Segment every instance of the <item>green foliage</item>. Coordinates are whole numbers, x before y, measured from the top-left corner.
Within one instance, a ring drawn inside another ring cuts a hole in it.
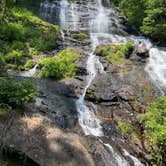
[[[33,68],[36,64],[37,63],[33,60],[27,60],[26,65],[25,63],[25,68],[28,69],[29,69]]]
[[[9,22],[11,23],[7,23],[0,26],[0,39],[6,41],[22,40],[26,39],[26,38],[28,34],[28,29],[24,27],[24,26],[19,23],[13,23]]]
[[[23,35],[26,40],[30,45],[32,47],[33,47],[39,51],[49,51],[57,47],[57,40],[60,36],[60,34],[58,26],[55,26],[50,24],[43,21],[39,18],[33,15],[31,12],[24,9],[13,8],[11,11],[12,15],[16,21],[16,22],[20,21],[18,22],[24,27],[24,31],[26,32],[28,32]]]
[[[132,23],[140,29],[142,33],[151,37],[156,40],[160,41],[161,43],[165,43],[166,37],[166,19],[165,15],[166,11],[166,7],[165,0],[138,0],[140,1],[134,0],[120,0],[119,2],[119,6],[120,8]]]
[[[12,107],[13,107],[24,104],[24,103],[29,102],[33,100],[34,96],[36,93],[35,84],[30,81],[24,80],[20,82],[16,82],[14,81],[10,78],[6,78],[0,81],[0,101],[1,105],[4,104],[6,104]]]
[[[142,22],[145,16],[145,10],[144,12],[145,4],[146,0],[121,0],[120,3],[120,8],[129,19],[132,23],[134,23],[138,28],[141,24],[142,26]]]
[[[104,56],[113,64],[120,65],[125,63],[125,56],[127,56],[129,52],[133,49],[132,43],[129,41],[124,44],[119,45],[111,44],[101,47],[97,48],[97,54],[101,54],[99,55]]]
[[[72,49],[68,49],[63,51],[62,51],[55,57],[50,58],[46,58],[41,61],[42,68],[40,74],[44,77],[50,77],[56,79],[56,80],[61,79],[67,77],[71,77],[75,75],[77,71],[77,68],[74,62],[80,57],[81,53],[79,51]]]
[[[164,0],[150,0],[146,1],[146,3],[147,8],[146,9],[146,16],[143,21],[143,27],[142,25],[141,30],[144,34],[148,35],[157,40],[158,39],[163,43],[165,42],[166,38],[166,18],[165,14],[166,12],[166,5]]]
[[[123,135],[124,134],[125,135],[131,133],[132,129],[132,125],[126,122],[120,122],[118,125],[119,128]]]
[[[9,54],[6,54],[4,58],[5,58],[6,62],[9,63],[17,65],[17,64],[21,64],[22,57],[24,56],[23,52],[22,51],[18,51],[12,50],[14,51],[7,53]]]
[[[8,7],[13,5],[16,1],[17,0],[1,0],[0,3],[0,21],[4,22],[3,21],[5,20],[6,14],[8,10]]]
[[[0,160],[0,166],[7,166],[8,164],[6,161]]]
[[[146,131],[146,135],[149,142],[154,159],[154,163],[158,165],[163,165],[165,155],[166,147],[166,97],[161,97],[163,98],[158,98],[155,102],[148,107],[146,113],[140,116],[139,118],[140,122],[144,123]]]
[[[8,64],[8,67],[10,67],[14,69],[19,69],[23,67],[21,66],[24,66],[27,59],[32,57],[31,49],[35,51],[33,52],[38,52],[40,55],[43,52],[51,51],[57,47],[57,40],[58,40],[60,36],[59,29],[58,27],[43,21],[39,18],[26,9],[13,7],[8,10],[7,13],[6,21],[0,26],[0,51],[2,55]]]
[[[0,106],[0,112],[9,112],[13,109],[7,104],[1,103]]]
[[[5,71],[5,67],[6,63],[2,54],[0,52],[0,75],[2,75]]]

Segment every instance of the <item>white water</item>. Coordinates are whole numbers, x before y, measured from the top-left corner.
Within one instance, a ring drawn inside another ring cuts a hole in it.
[[[75,31],[77,30],[79,19],[78,14],[76,12],[76,7],[77,7],[75,3],[73,3],[75,2],[71,3],[71,20],[72,24],[71,29]]]
[[[135,157],[130,154],[129,153],[129,152],[124,149],[123,148],[124,155],[130,158],[130,160],[131,158],[134,163],[134,166],[143,166],[143,164]]]
[[[94,112],[98,111],[97,110],[93,110],[87,107],[85,103],[84,98],[86,94],[87,89],[88,89],[92,82],[95,78],[97,74],[101,74],[104,73],[104,69],[98,58],[94,55],[94,52],[96,48],[100,43],[98,34],[103,33],[107,33],[108,28],[108,24],[102,24],[106,22],[104,21],[103,23],[103,18],[104,16],[107,21],[107,17],[104,11],[103,7],[101,3],[101,0],[98,0],[98,14],[96,18],[90,22],[90,35],[92,52],[90,53],[87,61],[87,70],[88,74],[87,79],[87,85],[86,85],[83,93],[77,101],[76,104],[77,109],[79,118],[79,122],[84,131],[85,134],[88,135],[92,135],[97,136],[99,137],[103,135],[102,127],[101,124],[100,120],[96,117]],[[95,32],[95,36],[94,34],[93,32]]]
[[[164,91],[166,87],[166,51],[162,51],[157,48],[151,48],[149,52],[150,54],[149,62],[148,63],[145,70],[148,72],[151,78],[162,93],[163,96],[165,94]]]
[[[107,12],[105,11],[103,6],[102,5],[101,0],[97,0],[98,4],[98,13],[95,19],[91,21],[91,30],[92,32],[103,33],[108,33],[109,31],[109,19],[107,15],[109,13],[105,13]]]
[[[137,45],[140,42],[144,44],[149,50],[150,56],[149,61],[145,69],[149,75],[152,80],[156,85],[164,96],[164,88],[166,88],[166,52],[153,47],[151,42],[147,39],[141,36],[122,36],[117,33],[112,33],[111,28],[115,23],[118,28],[119,26],[118,20],[115,16],[115,11],[106,9],[102,4],[100,0],[96,0],[98,4],[90,2],[89,0],[85,7],[84,5],[81,9],[81,5],[74,2],[70,3],[66,0],[62,0],[60,3],[60,13],[59,15],[60,25],[62,29],[73,30],[77,30],[79,31],[83,29],[88,30],[90,34],[91,44],[91,50],[87,62],[87,67],[88,75],[86,81],[86,85],[84,89],[83,93],[79,98],[76,103],[77,111],[78,111],[79,123],[83,130],[86,135],[103,136],[102,126],[101,125],[101,121],[96,117],[95,113],[97,112],[97,108],[91,107],[86,106],[84,99],[87,90],[95,78],[97,74],[105,73],[103,67],[98,58],[94,55],[94,51],[97,45],[112,43],[118,44],[123,43],[129,40],[133,41],[133,43]],[[114,155],[116,159],[119,166],[126,166],[126,162],[124,158],[114,151],[111,145],[103,143]],[[133,161],[135,166],[140,166],[142,165],[138,159],[131,155],[125,150],[123,155],[129,156]],[[87,14],[87,19],[84,17],[82,17],[82,13]],[[61,33],[63,38],[64,33]],[[111,14],[112,18],[109,18]],[[85,20],[80,20],[83,18]],[[80,25],[79,19],[81,23]],[[51,7],[47,6],[49,8]]]
[[[69,4],[67,0],[61,0],[60,3],[60,12],[59,16],[60,24],[61,29],[63,29],[67,28],[68,16],[68,6]]]
[[[21,73],[22,76],[27,77],[33,77],[36,73],[38,69],[37,69],[39,65],[37,63],[33,68],[28,71],[22,72],[24,73]]]
[[[91,84],[91,83],[95,77],[98,73],[104,73],[104,70],[102,65],[94,54],[95,49],[98,43],[98,41],[92,36],[91,35],[92,47],[92,51],[89,55],[87,62],[87,70],[88,74],[87,79],[87,84],[84,89],[83,93],[76,102],[77,112],[78,110],[79,123],[82,128],[83,128],[85,135],[90,135],[99,136],[97,137],[103,136],[103,133],[101,123],[99,119],[97,119],[95,113],[97,108],[92,107],[94,108],[93,109],[86,106],[84,99],[87,90]]]
[[[113,148],[110,144],[105,144],[104,142],[104,144],[114,156],[118,165],[119,166],[128,166],[129,165],[128,162],[117,153],[115,152]],[[140,164],[140,166],[141,166],[141,165]]]
[[[60,29],[61,37],[62,37],[62,41],[65,41],[65,35],[62,29]]]

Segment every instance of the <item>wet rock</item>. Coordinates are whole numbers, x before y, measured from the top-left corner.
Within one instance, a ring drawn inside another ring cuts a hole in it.
[[[149,51],[143,43],[139,42],[140,43],[136,45],[133,52],[130,57],[131,60],[134,60],[139,61],[146,62],[146,60],[149,56]]]
[[[97,104],[97,116],[103,123],[104,134],[110,138],[115,138],[115,139],[119,138],[121,140],[125,140],[132,150],[138,157],[146,159],[143,157],[146,150],[142,146],[141,137],[137,136],[142,134],[135,127],[137,122],[137,118],[138,114],[144,112],[147,103],[153,100],[152,91],[153,89],[151,84],[148,79],[144,70],[144,66],[145,64],[139,61],[134,62],[129,58],[126,62],[126,64],[122,66],[118,66],[114,65],[108,63],[108,67],[106,69],[106,74],[101,75],[97,75],[95,79],[89,89],[88,88],[86,99],[92,101]],[[134,126],[134,128],[131,135],[125,136],[118,131],[117,124],[126,121],[130,126]],[[139,144],[139,148],[134,144],[135,140]],[[99,56],[102,63],[103,57]],[[126,160],[130,160],[132,166],[132,162],[129,158]]]

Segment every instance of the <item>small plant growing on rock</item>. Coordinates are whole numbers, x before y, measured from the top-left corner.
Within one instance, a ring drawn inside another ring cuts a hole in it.
[[[37,63],[33,60],[27,60],[24,66],[25,66],[26,69],[30,69],[34,67],[36,64]]]
[[[132,42],[129,41],[124,44],[119,45],[111,44],[104,46],[100,46],[96,49],[96,53],[97,55],[106,57],[109,62],[116,65],[120,65],[125,64],[125,57],[127,57],[129,53],[130,53],[133,48]]]
[[[119,128],[122,133],[122,134],[126,135],[130,133],[131,133],[132,129],[132,125],[126,122],[120,122],[118,125]]]
[[[42,68],[41,69],[41,73],[40,71],[41,76],[46,77],[48,77],[53,78],[57,80],[68,77],[72,77],[76,75],[77,69],[75,62],[81,55],[81,52],[77,50],[73,49],[69,49],[62,51],[55,57],[50,58],[46,58],[41,61]]]

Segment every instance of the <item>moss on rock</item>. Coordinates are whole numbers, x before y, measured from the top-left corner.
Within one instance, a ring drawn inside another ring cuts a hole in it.
[[[118,44],[110,44],[103,46],[98,46],[96,50],[96,54],[100,56],[106,57],[109,62],[116,65],[120,65],[125,64],[125,57],[129,56],[128,55],[132,50],[133,49],[132,42],[129,41],[124,44],[116,45]]]
[[[79,32],[75,34],[74,37],[76,39],[80,41],[83,41],[87,39],[88,37],[89,36],[85,33],[83,32]]]

